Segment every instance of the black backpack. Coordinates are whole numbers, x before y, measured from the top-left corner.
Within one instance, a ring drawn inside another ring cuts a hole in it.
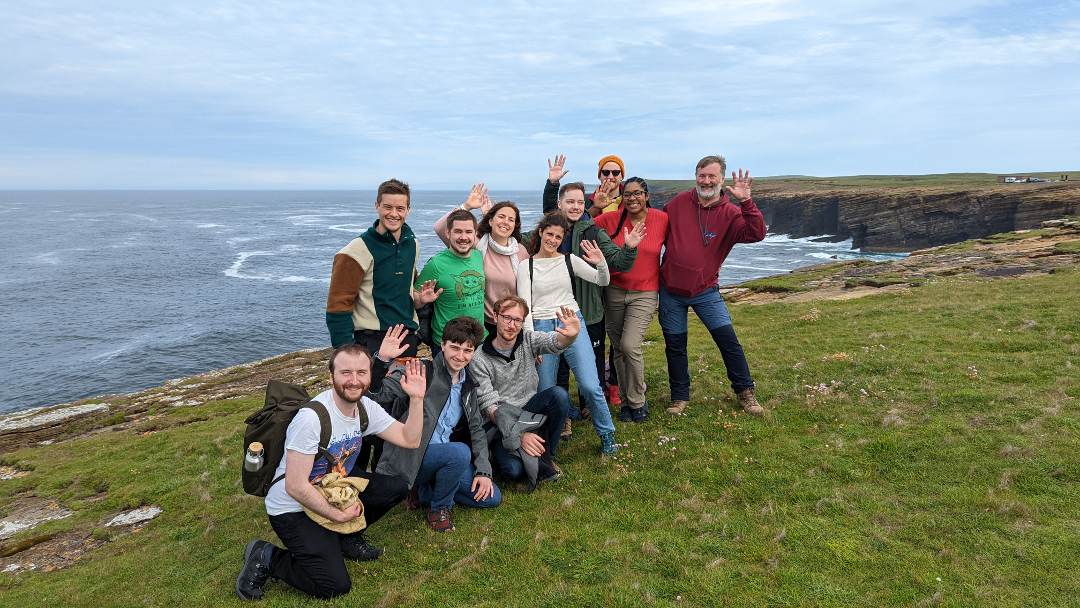
[[[418,328],[416,334],[419,342],[430,347],[434,347],[434,337],[432,323],[434,312],[434,302],[429,302],[416,311],[418,322]]]
[[[249,494],[265,497],[273,485],[283,479],[284,475],[274,478],[274,474],[284,455],[287,428],[299,410],[303,408],[313,409],[319,416],[321,427],[318,457],[327,459],[328,471],[337,464],[336,458],[327,451],[331,438],[332,426],[329,414],[325,406],[317,401],[312,401],[304,388],[296,385],[270,380],[267,387],[264,407],[246,419],[247,428],[244,437],[243,447],[245,456],[249,445],[253,442],[260,442],[263,446],[263,465],[258,471],[248,471],[243,466],[244,458],[241,459],[243,489]],[[366,428],[367,424],[366,415],[362,415],[361,425]],[[360,406],[359,411],[366,414],[364,408]]]

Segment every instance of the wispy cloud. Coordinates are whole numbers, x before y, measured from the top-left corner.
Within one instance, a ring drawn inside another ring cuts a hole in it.
[[[1080,3],[914,2],[670,2],[658,7],[639,2],[584,6],[578,3],[231,3],[10,3],[0,14],[0,187],[328,187],[370,187],[393,174],[421,186],[461,186],[481,179],[505,188],[534,187],[546,171],[545,157],[565,152],[576,177],[590,178],[596,158],[614,152],[624,157],[630,172],[651,177],[683,177],[702,154],[719,153],[759,174],[841,174],[1076,168],[1080,85],[1071,77],[1080,62]]]

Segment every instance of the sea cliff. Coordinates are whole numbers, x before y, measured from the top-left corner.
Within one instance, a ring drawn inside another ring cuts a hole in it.
[[[986,237],[994,234],[1036,228],[1044,221],[1080,213],[1080,182],[1013,184],[967,184],[855,187],[802,180],[766,180],[754,184],[754,201],[761,210],[771,233],[788,235],[797,238],[829,235],[841,240],[852,239],[852,248],[870,251],[909,251]],[[660,208],[678,192],[689,188],[689,184],[669,185],[661,181],[653,190],[652,205]]]

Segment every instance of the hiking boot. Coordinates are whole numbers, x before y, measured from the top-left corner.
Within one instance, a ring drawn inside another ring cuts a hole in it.
[[[441,532],[447,532],[456,530],[450,519],[451,513],[450,509],[443,508],[443,509],[429,511],[427,515],[427,521],[434,531]]]
[[[415,484],[410,491],[408,496],[405,501],[405,507],[406,511],[411,511],[421,509],[421,503],[419,499],[419,493],[418,495],[419,488],[418,484]]]
[[[359,562],[372,561],[377,559],[383,554],[384,550],[380,548],[369,545],[363,532],[341,536],[340,544],[343,557]]]
[[[623,422],[629,422],[633,420],[633,415],[630,406],[626,405],[622,405],[619,413],[617,419]]]
[[[631,410],[632,414],[632,422],[640,424],[645,422],[649,416],[647,401],[641,408],[633,409]]]
[[[666,409],[666,413],[675,415],[683,413],[685,409],[689,406],[689,402],[685,400],[673,400],[670,407]]]
[[[560,435],[560,439],[566,439],[572,437],[572,427],[570,418],[568,417],[565,421],[562,431]]]
[[[235,582],[235,590],[240,599],[247,601],[260,599],[264,596],[263,587],[270,577],[270,557],[273,546],[271,543],[257,539],[253,539],[247,545],[244,552],[244,565]]]
[[[622,405],[619,393],[619,388],[616,384],[608,388],[607,393],[608,400],[611,406],[618,407]]]
[[[764,415],[764,410],[757,401],[755,395],[754,388],[748,388],[736,395],[740,406],[741,406],[746,413],[753,415]]]
[[[582,399],[582,404],[579,408],[581,419],[583,421],[587,421],[591,420],[591,414],[587,405]]]
[[[612,455],[617,453],[618,449],[614,439],[614,433],[613,432],[600,435],[601,443],[602,446],[601,451],[602,455]]]

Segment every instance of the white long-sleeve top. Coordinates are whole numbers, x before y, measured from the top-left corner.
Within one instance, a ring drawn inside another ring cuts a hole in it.
[[[533,257],[533,270],[535,278],[531,276],[527,259],[520,263],[517,276],[517,293],[529,304],[530,314],[525,318],[524,329],[533,329],[533,320],[548,320],[556,318],[556,313],[564,305],[576,312],[580,309],[574,298],[572,284],[563,255],[550,258]],[[600,286],[607,286],[610,281],[610,275],[606,260],[594,267],[578,256],[570,254],[575,276]]]

